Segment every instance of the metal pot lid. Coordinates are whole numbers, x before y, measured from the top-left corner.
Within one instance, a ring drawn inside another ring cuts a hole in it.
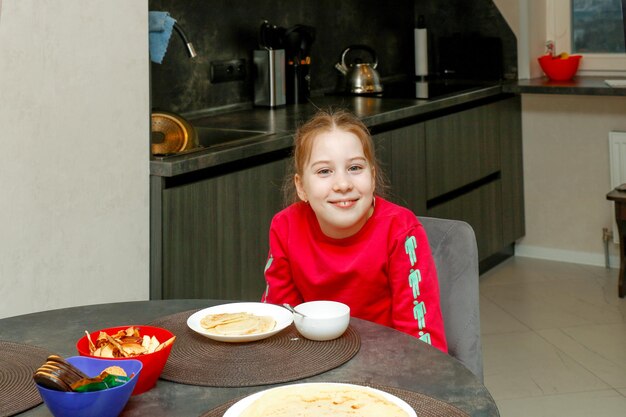
[[[178,115],[171,113],[160,111],[162,112],[153,112],[151,118],[151,150],[153,155],[166,155],[180,152],[189,148],[194,131],[192,126],[185,119]]]

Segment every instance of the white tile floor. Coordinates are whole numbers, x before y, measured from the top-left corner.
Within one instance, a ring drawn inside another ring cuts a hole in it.
[[[481,327],[484,362],[485,384],[494,397],[502,417],[622,417],[626,416],[626,298],[620,299],[617,295],[617,281],[618,269],[613,269],[519,257],[513,257],[482,275],[480,280],[481,306]]]

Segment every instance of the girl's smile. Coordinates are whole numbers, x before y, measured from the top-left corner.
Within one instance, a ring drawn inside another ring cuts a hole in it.
[[[357,200],[345,200],[343,201],[332,202],[330,203],[334,204],[339,207],[350,207],[354,205],[356,201]]]

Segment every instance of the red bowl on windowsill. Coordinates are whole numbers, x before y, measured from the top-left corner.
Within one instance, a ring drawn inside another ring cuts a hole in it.
[[[572,79],[576,75],[582,56],[580,55],[571,55],[564,59],[559,56],[544,55],[538,58],[538,61],[543,71],[549,79],[556,81],[564,81]]]

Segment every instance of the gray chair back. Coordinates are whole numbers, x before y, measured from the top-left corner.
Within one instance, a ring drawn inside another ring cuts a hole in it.
[[[479,299],[479,278],[477,245],[474,231],[468,223],[462,221],[425,217],[418,217],[425,229],[427,234],[437,269],[440,289],[440,302],[444,322],[449,354],[458,360],[474,373],[479,380],[483,383],[483,366],[480,330]]]

